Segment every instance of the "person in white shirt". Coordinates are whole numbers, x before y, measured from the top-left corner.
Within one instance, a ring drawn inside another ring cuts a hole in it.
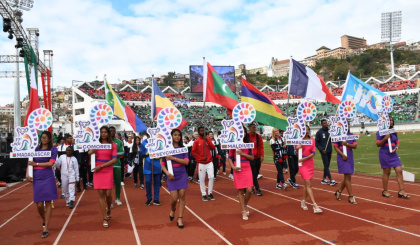
[[[59,157],[56,163],[56,166],[59,170],[61,174],[62,186],[62,193],[66,200],[66,204],[71,210],[74,206],[75,196],[75,186],[76,182],[79,178],[78,162],[76,158],[73,156],[74,150],[72,146],[68,146],[66,149],[66,154]]]

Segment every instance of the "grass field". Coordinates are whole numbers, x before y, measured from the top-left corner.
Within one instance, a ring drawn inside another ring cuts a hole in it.
[[[382,170],[379,163],[378,152],[379,149],[376,145],[376,135],[372,134],[371,136],[361,135],[359,140],[357,140],[358,148],[354,150],[355,170],[356,173],[373,175],[382,175]],[[398,133],[398,137],[400,141],[400,146],[398,152],[398,154],[401,160],[404,170],[415,174],[415,179],[420,181],[420,133]],[[271,148],[268,141],[264,143],[265,155],[264,161],[268,163],[273,163],[273,157]],[[319,169],[323,168],[322,160],[317,150],[315,157],[315,167]],[[333,170],[337,170],[336,157],[336,153],[334,149],[333,151],[330,169]],[[395,177],[395,172],[391,171],[391,177]]]

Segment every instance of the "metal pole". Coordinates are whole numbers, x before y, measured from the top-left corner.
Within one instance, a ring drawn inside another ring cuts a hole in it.
[[[391,76],[394,76],[395,75],[394,66],[393,51],[393,46],[390,42],[390,50],[391,66]]]
[[[20,91],[19,71],[19,51],[17,47],[16,49],[16,55],[17,59],[16,66],[16,74],[17,74],[14,85],[14,129],[21,126],[21,118]]]

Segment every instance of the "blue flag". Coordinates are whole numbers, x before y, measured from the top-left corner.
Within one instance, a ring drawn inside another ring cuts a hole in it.
[[[385,93],[373,87],[362,81],[354,76],[349,72],[347,78],[342,97],[341,101],[350,100],[355,103],[357,111],[364,114],[369,117],[376,121],[378,120],[378,113],[382,106],[382,97],[386,95]]]

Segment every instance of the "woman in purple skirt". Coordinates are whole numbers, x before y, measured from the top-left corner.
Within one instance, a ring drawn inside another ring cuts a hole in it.
[[[58,151],[56,147],[52,146],[52,136],[50,132],[44,131],[41,135],[41,142],[39,146],[34,151],[51,151],[51,157],[42,157],[34,158],[33,161],[28,161],[28,165],[33,165],[33,178],[30,178],[28,174],[28,168],[26,173],[26,177],[28,180],[33,182],[33,191],[34,203],[36,203],[38,212],[41,217],[43,221],[43,227],[42,238],[48,237],[49,225],[50,219],[52,214],[52,210],[51,201],[57,199],[58,195],[56,183],[54,175],[52,168],[56,160]],[[46,211],[44,211],[44,203],[45,201]]]
[[[171,200],[170,199],[171,211],[169,217],[170,221],[173,221],[175,213],[177,201],[179,200],[179,213],[177,222],[177,226],[181,229],[183,229],[184,225],[182,220],[185,207],[185,195],[188,184],[187,174],[185,166],[189,163],[188,152],[171,156],[167,156],[164,158],[162,158],[162,169],[167,177],[167,185],[170,192]],[[174,148],[184,147],[182,140],[182,132],[178,129],[174,129],[171,133]],[[166,165],[166,160],[171,160],[173,169],[173,175],[168,172]]]
[[[352,150],[357,148],[357,142],[354,140],[347,141],[337,142],[333,144],[334,148],[337,153],[337,162],[338,170],[340,174],[344,174],[344,178],[339,188],[335,193],[336,199],[341,201],[341,194],[345,187],[349,194],[348,199],[349,203],[353,204],[357,204],[355,197],[353,196],[351,182],[351,177],[354,172],[354,165],[353,152]],[[347,157],[343,152],[343,146],[346,146],[347,150]],[[347,135],[353,135],[352,133],[348,132]],[[349,129],[350,132],[350,126]]]
[[[388,134],[384,136],[380,136],[379,131],[377,133],[377,141],[376,143],[379,148],[380,146],[379,153],[379,159],[383,173],[382,179],[383,183],[383,187],[382,196],[389,198],[393,197],[388,191],[388,182],[391,170],[393,167],[396,173],[397,181],[399,186],[398,197],[407,199],[410,197],[404,190],[404,186],[402,172],[402,165],[397,152],[400,144],[396,133]],[[394,122],[393,118],[390,118],[390,129],[394,128]],[[391,139],[392,152],[389,151],[388,139]]]

